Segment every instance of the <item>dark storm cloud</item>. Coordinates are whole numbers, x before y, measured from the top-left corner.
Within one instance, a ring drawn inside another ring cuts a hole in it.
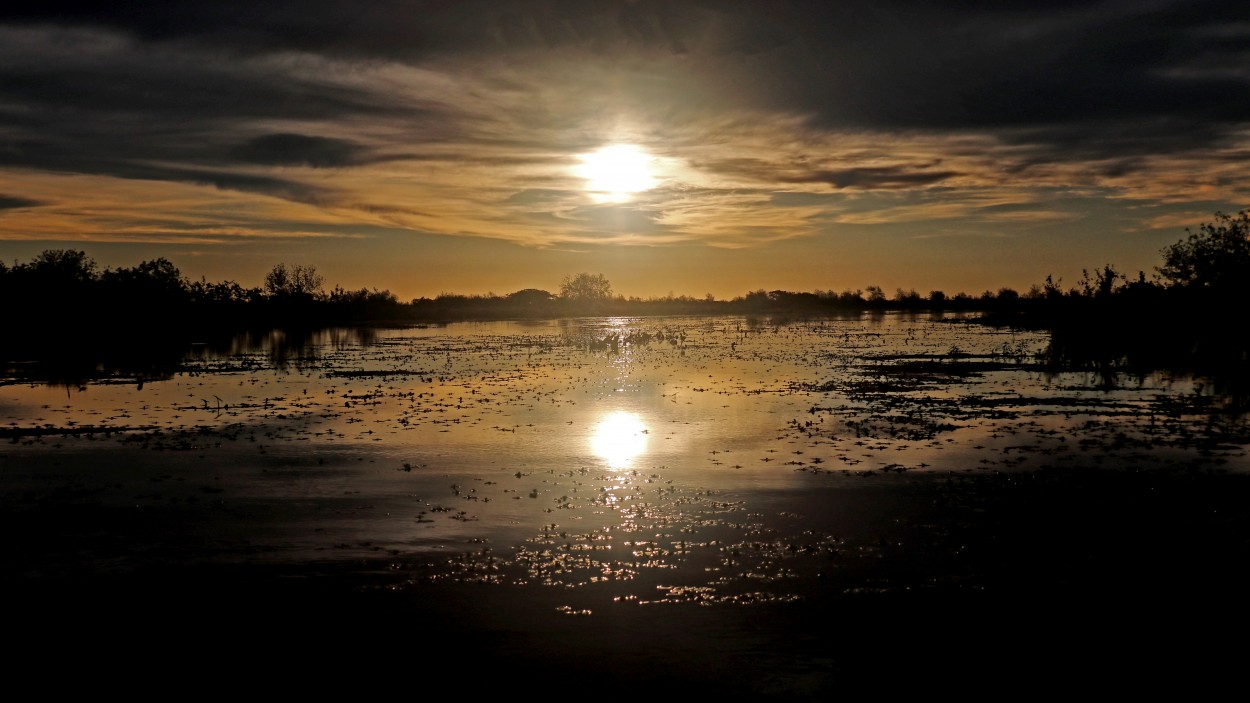
[[[0,211],[30,208],[39,206],[43,204],[39,201],[26,198],[11,196],[0,194]]]
[[[31,169],[204,184],[221,189],[260,193],[301,202],[324,203],[332,201],[332,191],[290,178],[237,172],[236,165],[345,167],[397,158],[345,139],[281,132],[257,133],[257,126],[282,122],[327,123],[356,120],[399,119],[451,127],[437,116],[442,107],[417,95],[396,96],[354,83],[349,76],[320,76],[314,58],[295,60],[280,57],[237,60],[196,47],[143,44],[84,27],[79,19],[68,27],[0,25],[7,41],[0,42],[0,165]],[[432,138],[440,135],[434,127],[426,131]]]
[[[182,42],[247,54],[295,49],[322,55],[413,61],[434,57],[453,60],[523,51],[574,50],[595,58],[676,61],[672,68],[724,88],[723,103],[707,106],[782,109],[811,116],[812,124],[831,129],[974,130],[1000,132],[1021,143],[1122,152],[1183,149],[1214,143],[1250,119],[1250,6],[1236,0],[1035,3],[1031,2],[782,2],[402,1],[358,3],[332,1],[251,3],[225,0],[212,3],[114,2],[95,6],[53,2],[0,12],[0,22],[110,28],[146,42]],[[321,114],[359,108],[358,97],[289,87],[265,101],[250,97],[233,80],[201,86],[202,101],[176,89],[179,107],[235,112],[274,108]],[[151,94],[153,76],[147,74],[135,85],[115,81],[93,87],[64,76],[43,77],[18,92],[36,101],[42,92],[99,106],[146,97],[149,111],[172,107]],[[1108,133],[1119,135],[1112,147],[1105,142]]]
[[[150,3],[143,0],[118,0],[108,3],[52,2],[0,11],[0,21],[81,25],[124,31],[145,41],[192,41],[244,52],[292,50],[348,56],[414,59],[432,54],[581,46],[600,51],[615,49],[625,42],[637,48],[654,45],[681,51],[681,39],[719,9],[700,8],[701,3],[634,2],[606,2],[594,0],[499,1],[395,0],[362,3],[339,0],[272,0],[262,3],[245,0],[222,0],[211,3],[189,2]],[[734,41],[756,43],[758,34],[753,33]]]
[[[161,51],[149,54],[120,53],[103,56],[100,61],[57,61],[54,56],[38,65],[0,67],[0,95],[8,101],[60,113],[80,111],[131,116],[139,113],[153,118],[205,120],[255,118],[332,118],[363,114],[393,114],[402,108],[382,101],[368,92],[317,82],[272,68],[224,63],[213,65],[204,63],[209,57],[184,56]]]
[[[1083,4],[1045,13],[1005,3],[989,4],[993,9],[973,12],[944,4],[868,15],[838,31],[839,22],[829,17],[797,30],[796,40],[784,50],[756,57],[766,68],[744,67],[744,80],[763,102],[812,114],[814,124],[832,128],[949,130],[991,132],[1030,144],[1110,150],[1104,137],[1115,133],[1115,151],[1130,152],[1182,149],[1211,144],[1250,119],[1250,56],[1246,51],[1250,25],[1221,38],[1212,38],[1213,30],[1250,18],[1245,4],[1212,2]],[[1195,69],[1213,60],[1224,68],[1219,73]]]

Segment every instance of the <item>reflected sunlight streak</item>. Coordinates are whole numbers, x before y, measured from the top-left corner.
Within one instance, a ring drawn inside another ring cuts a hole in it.
[[[633,460],[647,449],[648,441],[648,431],[638,414],[630,412],[618,411],[606,416],[598,422],[589,441],[592,452],[603,460],[612,468],[627,468]]]

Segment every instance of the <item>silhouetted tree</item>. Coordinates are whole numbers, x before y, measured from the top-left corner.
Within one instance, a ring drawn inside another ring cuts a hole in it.
[[[11,318],[41,326],[79,324],[87,320],[98,319],[101,301],[91,291],[99,279],[96,262],[80,250],[44,250],[27,264],[15,265],[7,274],[6,314]]]
[[[858,289],[846,289],[838,295],[837,300],[839,305],[851,308],[859,308],[863,306],[864,302],[863,295],[863,291]]]
[[[388,320],[401,317],[400,306],[397,296],[387,290],[371,289],[347,290],[338,285],[322,301],[321,317],[327,321],[344,323]]]
[[[1105,264],[1102,270],[1096,269],[1092,278],[1088,270],[1083,270],[1082,280],[1078,283],[1081,294],[1088,298],[1105,299],[1111,296],[1117,290],[1117,282],[1126,279],[1110,264]]]
[[[258,301],[262,295],[261,289],[257,288],[246,289],[234,281],[224,281],[211,283],[202,278],[200,281],[190,284],[189,288],[192,300],[198,304],[219,305],[235,305]]]
[[[1062,279],[1055,281],[1052,275],[1047,274],[1042,290],[1045,299],[1050,300],[1056,300],[1063,297],[1063,292],[1060,286]]]
[[[607,300],[611,297],[612,291],[611,284],[603,274],[580,273],[575,275],[565,276],[561,284],[560,297],[565,300],[576,302],[602,302]]]
[[[522,305],[536,305],[549,303],[556,297],[547,290],[529,288],[517,291],[506,296],[509,301]]]
[[[918,307],[922,301],[920,294],[914,289],[905,290],[901,288],[896,288],[896,292],[893,299],[896,304],[901,307],[908,308]]]
[[[766,310],[769,304],[769,300],[768,293],[762,289],[758,289],[747,293],[741,300],[745,309],[751,311],[761,311]]]
[[[325,278],[318,274],[313,266],[296,265],[288,268],[285,264],[279,263],[265,276],[264,286],[266,294],[276,298],[313,298],[320,297]]]
[[[506,296],[506,302],[505,307],[510,314],[524,316],[534,316],[552,313],[552,305],[556,298],[553,294],[546,290],[529,288],[517,291]]]
[[[110,322],[110,326],[118,335],[139,329],[148,334],[158,324],[168,336],[174,336],[174,331],[189,323],[186,307],[191,299],[189,286],[176,266],[167,259],[160,258],[141,262],[138,266],[129,268],[123,267],[106,269],[92,288],[93,303]]]
[[[1246,293],[1250,288],[1250,213],[1243,210],[1233,217],[1217,211],[1214,222],[1201,225],[1198,232],[1187,230],[1189,237],[1162,249],[1164,264],[1156,269],[1166,283],[1190,289],[1206,289],[1226,293],[1231,292]]]
[[[172,304],[185,298],[189,289],[178,268],[167,259],[159,258],[154,260],[144,261],[132,268],[107,269],[100,278],[109,294],[151,303]]]
[[[25,267],[35,280],[52,284],[87,283],[94,281],[97,276],[97,263],[81,250],[45,250],[38,255]]]

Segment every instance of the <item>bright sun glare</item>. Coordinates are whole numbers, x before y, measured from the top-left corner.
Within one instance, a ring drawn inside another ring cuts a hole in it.
[[[590,445],[593,452],[613,468],[623,468],[629,465],[633,459],[645,451],[648,443],[648,432],[637,414],[628,412],[614,412],[599,421],[590,440]]]
[[[603,147],[593,152],[579,156],[582,163],[576,168],[576,174],[587,181],[585,188],[591,197],[598,203],[618,203],[630,201],[635,194],[655,187],[658,183],[651,169],[656,158],[636,146],[628,144],[618,144]]]

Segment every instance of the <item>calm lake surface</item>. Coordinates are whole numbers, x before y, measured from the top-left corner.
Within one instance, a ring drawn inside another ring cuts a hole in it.
[[[656,660],[684,663],[738,686],[747,659],[753,695],[823,693],[847,672],[838,655],[849,645],[794,645],[794,637],[819,638],[798,624],[854,594],[1016,592],[1101,574],[1100,587],[1126,566],[1116,561],[1028,560],[1020,549],[1072,550],[1061,527],[1048,538],[988,514],[983,496],[1024,484],[1048,486],[1055,475],[1237,476],[1248,472],[1244,418],[1220,412],[1222,401],[1202,380],[1158,374],[1136,377],[1057,368],[1043,361],[1048,335],[983,327],[947,317],[889,314],[841,319],[619,318],[453,324],[414,329],[328,330],[297,341],[277,333],[213,351],[197,346],[168,378],[114,376],[55,386],[14,376],[0,382],[0,485],[10,537],[3,581],[16,589],[86,598],[98,587],[114,594],[157,582],[161,593],[292,580],[406,601],[419,618],[463,614],[466,631],[489,631],[497,653],[532,650],[536,641],[580,653],[583,671],[600,655],[658,671]],[[1138,502],[1127,516],[1086,504],[1073,508],[1094,532],[1141,519],[1155,504]],[[1155,490],[1138,482],[1097,493],[1103,498]],[[634,647],[648,626],[664,633]],[[1181,505],[1205,516],[1210,505]]]

